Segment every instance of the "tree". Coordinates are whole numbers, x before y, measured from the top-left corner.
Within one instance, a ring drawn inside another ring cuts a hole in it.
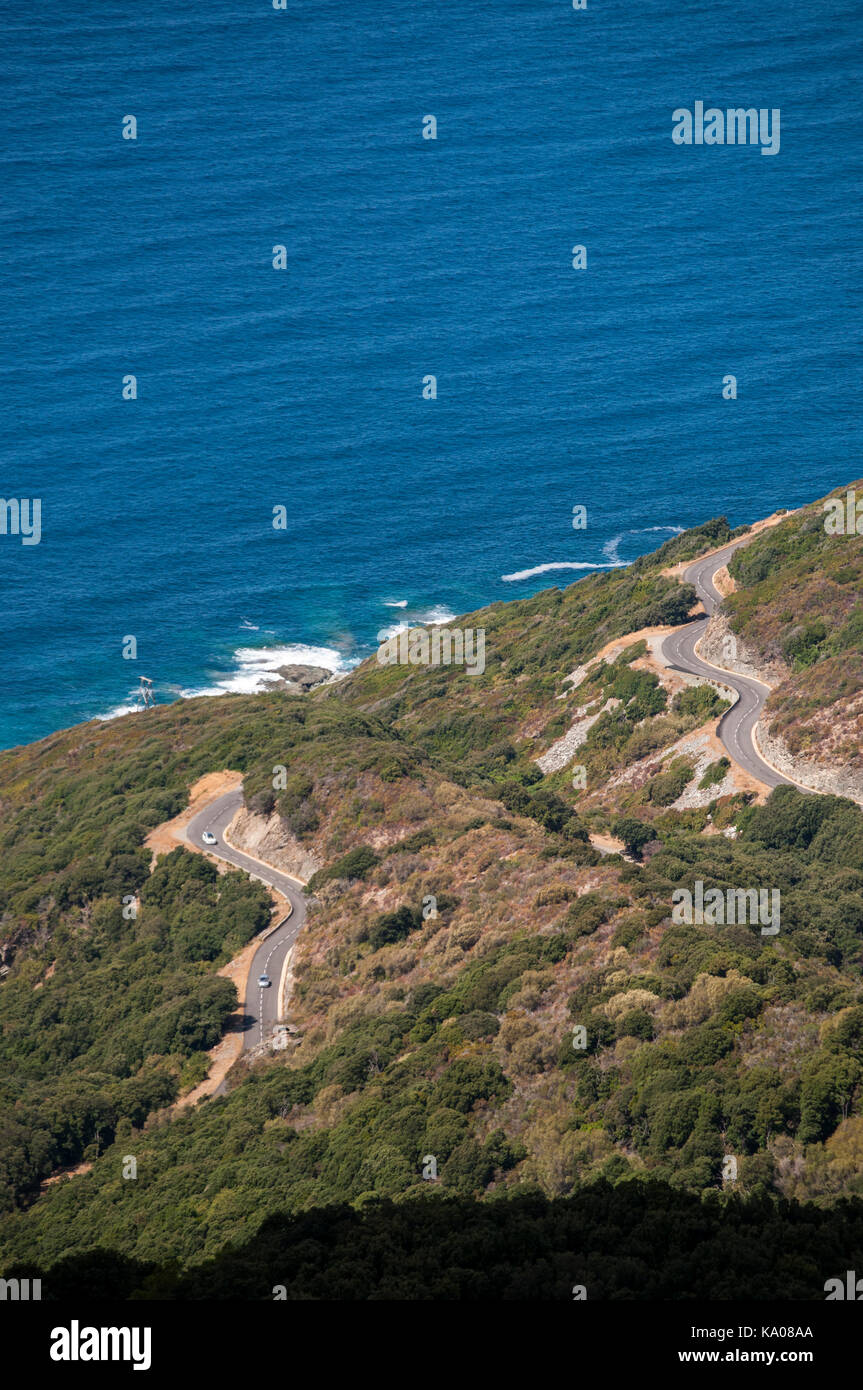
[[[627,851],[636,858],[640,858],[645,845],[655,838],[653,829],[644,823],[633,817],[620,817],[613,823],[612,830],[615,835],[622,840]]]

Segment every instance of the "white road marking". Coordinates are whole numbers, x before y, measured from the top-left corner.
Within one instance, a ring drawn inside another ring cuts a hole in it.
[[[718,552],[684,571],[683,579],[693,584],[708,614],[708,619],[701,619],[672,639],[668,639],[668,653],[680,667],[692,674],[711,678],[714,672],[738,677],[740,684],[728,680],[724,683],[736,691],[737,701],[720,722],[720,727],[733,712],[737,717],[725,725],[720,737],[744,771],[754,772],[767,786],[775,785],[775,773],[761,757],[755,744],[754,729],[764,701],[751,686],[753,682],[769,692],[771,688],[766,682],[713,665],[696,656],[695,647],[706,629],[709,618],[722,599],[713,582],[716,573],[736,551],[739,543]],[[748,741],[745,745],[741,736]]]
[[[291,924],[286,934],[273,941],[265,960],[263,969],[258,971],[258,975],[269,972],[270,961],[279,950],[292,948],[305,920],[296,920],[302,910],[300,898],[296,903],[283,885],[283,879],[291,880],[291,875],[284,875],[273,869],[272,874],[261,874],[259,869],[269,867],[236,849],[225,839],[225,828],[232,818],[242,798],[237,793],[230,803],[209,820],[204,828],[221,837],[218,847],[206,847],[212,856],[245,872],[251,881],[258,881],[271,888],[275,888],[292,907],[291,917],[287,919]],[[259,1039],[264,1042],[264,996],[266,987],[259,987]],[[192,817],[185,830],[184,838],[194,841],[201,832],[200,824],[194,824],[198,817]],[[298,890],[303,886],[299,879],[291,886]],[[247,862],[255,863],[254,872],[247,867]]]

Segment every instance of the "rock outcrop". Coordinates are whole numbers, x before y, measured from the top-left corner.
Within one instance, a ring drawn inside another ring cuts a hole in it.
[[[848,797],[863,805],[863,772],[843,765],[838,761],[828,763],[792,753],[781,737],[770,730],[769,705],[755,729],[755,741],[765,761],[789,779],[815,791]],[[780,660],[763,661],[731,631],[727,618],[719,611],[711,617],[706,631],[695,649],[705,661],[759,680],[773,688],[782,684],[791,675],[788,666]]]
[[[756,727],[755,740],[759,750],[766,761],[788,778],[816,791],[849,798],[863,806],[863,772],[836,764],[828,766],[822,763],[791,754],[783,740],[772,733],[763,719]]]
[[[275,813],[267,817],[252,812],[242,807],[232,822],[228,832],[228,842],[236,848],[277,868],[305,882],[323,866],[323,862],[309,849],[303,845],[291,831],[286,823]]]
[[[706,662],[751,678],[757,679],[772,687],[782,682],[789,674],[788,668],[782,660],[764,661],[744,643],[742,639],[732,632],[727,618],[720,610],[711,615],[706,631],[696,646],[696,651]]]
[[[276,674],[284,681],[286,685],[299,692],[303,693],[323,683],[331,678],[332,672],[327,668],[298,664],[290,664],[277,669]]]
[[[616,707],[621,703],[619,699],[611,698],[603,706],[592,713],[587,713],[589,706],[585,706],[575,711],[576,719],[567,732],[547,749],[536,761],[538,766],[545,775],[560,770],[570,762],[578,749],[586,740],[590,730],[603,713]]]

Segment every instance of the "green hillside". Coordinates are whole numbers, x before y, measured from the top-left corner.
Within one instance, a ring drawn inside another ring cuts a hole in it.
[[[863,712],[859,709],[863,677],[863,535],[825,531],[828,514],[821,500],[793,514],[736,554],[729,569],[739,588],[725,601],[731,628],[762,661],[777,664],[785,676],[767,704],[771,728],[779,733],[794,753],[839,760],[843,766],[859,770],[863,765]],[[848,487],[829,494],[845,503]],[[849,487],[863,502],[863,482]]]
[[[616,637],[687,617],[695,593],[661,570],[723,543],[732,533],[722,519],[680,536],[634,566],[473,614],[464,624],[486,627],[486,674],[364,664],[345,680],[302,697],[279,694],[195,700],[69,731],[0,756],[0,937],[8,970],[0,983],[0,1265],[57,1268],[54,1287],[76,1276],[174,1296],[222,1296],[264,1221],[269,1243],[260,1278],[277,1270],[279,1249],[297,1248],[305,1296],[365,1297],[360,1263],[345,1256],[341,1275],[329,1286],[308,1234],[342,1222],[375,1263],[383,1246],[409,1248],[411,1227],[444,1230],[454,1265],[474,1270],[471,1239],[512,1251],[507,1212],[524,1225],[527,1252],[552,1222],[590,1231],[616,1211],[641,1224],[645,1202],[680,1203],[681,1233],[709,1216],[716,1248],[744,1266],[749,1246],[789,1262],[794,1297],[816,1297],[826,1274],[782,1228],[781,1210],[820,1227],[831,1258],[863,1258],[863,812],[850,801],[779,788],[762,807],[741,794],[696,810],[675,810],[680,764],[618,801],[642,860],[599,855],[588,834],[602,824],[562,773],[543,778],[534,758],[567,728],[576,699],[614,700],[608,719],[594,725],[583,755],[593,782],[603,784],[634,759],[716,719],[723,705],[709,690],[670,701],[656,678],[634,666],[640,647],[590,670],[576,698],[564,679]],[[247,804],[260,815],[277,815],[320,864],[298,948],[291,1015],[300,1041],[287,1052],[233,1067],[228,1093],[171,1118],[168,1106],[200,1080],[237,997],[217,971],[268,922],[269,901],[261,886],[179,848],[151,869],[145,834],[181,810],[197,777],[227,768],[244,773]],[[854,652],[855,606],[832,550],[798,514],[747,547],[731,567],[740,587],[728,605],[733,626],[753,644],[788,646],[780,605],[815,623],[821,594],[827,635],[793,677],[817,682],[830,662]],[[672,893],[699,881],[708,888],[780,890],[782,931],[764,936],[755,925],[680,925],[672,921]],[[636,1283],[668,1298],[688,1280],[681,1234],[679,1275],[667,1277],[644,1235],[637,1278],[623,1258],[593,1269],[607,1297]],[[570,1266],[540,1276],[526,1259],[514,1296],[557,1296]],[[427,1296],[466,1296],[451,1294],[437,1265]],[[80,1163],[89,1170],[59,1183],[44,1180]],[[272,790],[276,765],[288,768],[287,788]],[[123,1177],[126,1156],[137,1158],[137,1178]],[[786,596],[793,572],[802,587],[793,604]],[[434,1183],[422,1177],[429,1155],[438,1165]],[[248,1296],[267,1296],[249,1275]]]

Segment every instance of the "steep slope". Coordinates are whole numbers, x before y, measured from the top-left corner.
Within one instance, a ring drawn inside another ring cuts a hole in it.
[[[822,499],[800,510],[738,552],[728,568],[734,591],[729,593],[701,648],[706,657],[734,670],[757,675],[773,687],[759,736],[764,754],[779,770],[818,789],[863,798],[863,534],[829,529],[834,510]],[[848,491],[863,499],[863,483],[858,482],[829,495],[839,501],[844,520]]]
[[[721,520],[682,536],[632,567],[475,614],[464,624],[485,625],[490,659],[484,674],[366,664],[341,683],[311,693],[192,701],[69,732],[0,757],[0,906],[7,973],[0,987],[5,1212],[0,1223],[1,1257],[47,1264],[101,1245],[144,1262],[193,1264],[253,1235],[264,1216],[341,1202],[422,1201],[433,1190],[470,1199],[529,1190],[549,1200],[595,1183],[650,1180],[699,1197],[722,1190],[812,1198],[863,1193],[855,1158],[863,1139],[863,812],[847,801],[779,788],[764,806],[733,784],[709,740],[723,704],[712,688],[676,685],[651,666],[643,641],[595,656],[631,632],[684,620],[695,595],[663,571],[729,539]],[[215,972],[268,918],[260,887],[178,849],[151,868],[146,833],[179,811],[198,776],[227,766],[243,772],[248,810],[236,831],[312,867],[309,920],[297,944],[292,1019],[298,1031],[289,1050],[232,1069],[229,1092],[173,1119],[167,1107],[198,1079],[236,997]],[[675,889],[780,892],[781,931],[765,935],[757,922],[679,924],[672,916]],[[573,787],[570,765],[544,773],[536,763],[587,705],[600,710],[580,749],[586,785]],[[599,855],[588,836],[612,825],[628,839],[634,860]],[[90,1171],[39,1190],[47,1175],[84,1160]],[[756,601],[734,610],[743,627],[764,621]]]

